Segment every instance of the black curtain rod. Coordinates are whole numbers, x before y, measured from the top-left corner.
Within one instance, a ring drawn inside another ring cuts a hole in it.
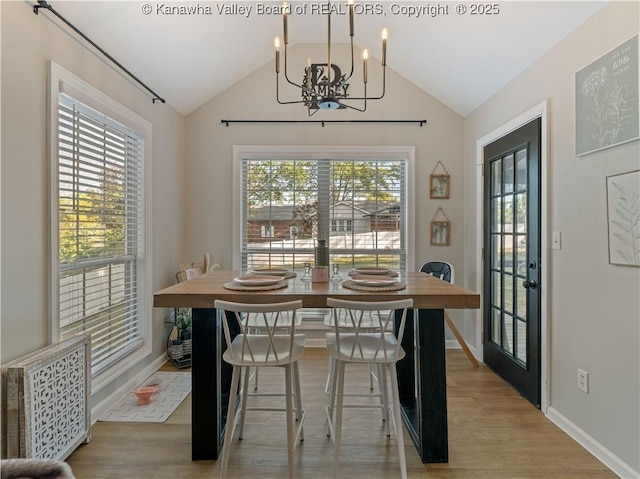
[[[36,15],[38,15],[40,9],[43,8],[50,11],[58,18],[106,57],[118,67],[143,87],[153,95],[152,102],[160,101],[161,103],[165,103],[165,100],[158,95],[128,70],[83,33],[66,19],[62,16],[49,4],[44,0],[38,0],[37,5],[34,5],[33,10]]]
[[[230,123],[270,123],[274,124],[283,123],[289,123],[322,124],[322,128],[328,123],[419,123],[420,127],[427,123],[427,120],[228,120],[222,119],[221,123],[228,127]]]

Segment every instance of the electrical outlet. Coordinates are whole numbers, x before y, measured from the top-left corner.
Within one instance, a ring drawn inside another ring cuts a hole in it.
[[[578,369],[578,375],[577,384],[578,388],[586,393],[590,392],[589,391],[588,372],[580,369]]]

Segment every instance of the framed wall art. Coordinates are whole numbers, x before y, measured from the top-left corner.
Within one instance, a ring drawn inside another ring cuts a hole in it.
[[[609,264],[640,267],[640,170],[630,172],[611,176],[606,178],[607,202],[608,230]]]
[[[450,195],[450,176],[442,163],[438,161],[430,176],[430,182],[429,187],[430,195],[430,199],[448,199]],[[439,165],[443,171],[442,173],[436,173]]]
[[[451,228],[451,224],[448,218],[442,209],[439,207],[430,224],[430,244],[433,246],[446,246],[450,245]],[[437,217],[441,216],[441,218]]]
[[[640,138],[638,71],[638,37],[637,35],[577,72],[575,76],[576,138],[576,155],[581,156]]]

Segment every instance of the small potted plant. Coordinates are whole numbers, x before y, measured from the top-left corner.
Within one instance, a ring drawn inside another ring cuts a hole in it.
[[[182,340],[183,348],[183,355],[191,355],[191,315],[189,310],[180,310],[176,316],[176,323],[180,331],[180,336]]]

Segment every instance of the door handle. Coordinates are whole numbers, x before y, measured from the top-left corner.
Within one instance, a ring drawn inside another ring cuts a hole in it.
[[[526,289],[535,289],[538,287],[538,283],[536,281],[532,280],[524,280],[522,284],[522,286]]]

